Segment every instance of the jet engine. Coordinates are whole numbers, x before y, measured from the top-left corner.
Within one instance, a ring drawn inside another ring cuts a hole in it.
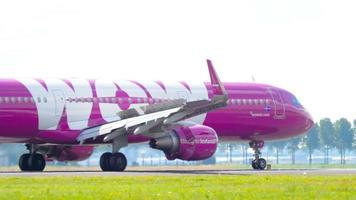
[[[46,156],[48,160],[67,161],[80,161],[85,160],[91,156],[94,150],[94,146],[42,146],[38,151]]]
[[[165,154],[167,159],[170,160],[179,159],[188,161],[203,160],[208,158],[212,156],[216,151],[218,142],[218,138],[215,130],[209,127],[201,125],[195,125],[191,126],[183,126],[175,129],[171,131],[164,136],[157,138],[151,139],[149,144],[151,148],[162,150]]]

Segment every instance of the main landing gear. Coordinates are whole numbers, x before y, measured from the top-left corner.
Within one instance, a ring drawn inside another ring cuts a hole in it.
[[[46,165],[46,162],[43,155],[35,152],[35,148],[33,144],[29,144],[31,145],[26,145],[30,152],[22,155],[19,160],[19,167],[21,170],[22,171],[36,171],[38,172],[43,171]]]
[[[266,168],[267,164],[266,160],[262,158],[260,158],[261,154],[261,149],[263,148],[264,144],[264,142],[262,141],[253,141],[249,143],[250,148],[252,148],[253,149],[255,153],[254,154],[255,159],[253,160],[251,164],[252,164],[252,168],[256,170],[264,170]]]
[[[112,154],[111,152],[107,152],[103,154],[100,158],[100,166],[103,172],[104,171],[124,171],[127,165],[127,159],[125,155],[123,153],[119,152],[120,148],[127,146],[128,142],[127,135],[122,135],[117,137],[112,140]]]
[[[100,158],[100,166],[103,172],[104,171],[124,171],[127,165],[127,160],[124,154],[119,152],[113,153],[107,152],[103,154],[102,155]]]

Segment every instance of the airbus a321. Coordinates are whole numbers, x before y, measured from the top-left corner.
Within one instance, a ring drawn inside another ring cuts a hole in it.
[[[23,171],[43,171],[46,165],[46,161],[52,160],[65,161],[80,161],[90,157],[96,145],[111,144],[113,151],[103,153],[100,159],[100,166],[103,171],[124,171],[127,165],[127,160],[125,156],[120,150],[130,144],[146,142],[151,148],[162,150],[168,160],[180,159],[187,161],[194,161],[207,159],[215,153],[219,141],[240,142],[247,142],[255,152],[252,167],[257,170],[262,170],[266,168],[266,160],[261,157],[261,150],[265,141],[283,139],[303,134],[314,124],[310,115],[293,94],[286,90],[269,85],[253,83],[222,83],[219,78],[210,60],[207,60],[210,77],[210,82],[197,84],[192,84],[185,82],[166,83],[159,81],[148,82],[98,79],[99,80],[71,79],[0,79],[0,143],[24,143],[29,151],[19,158],[19,168]]]

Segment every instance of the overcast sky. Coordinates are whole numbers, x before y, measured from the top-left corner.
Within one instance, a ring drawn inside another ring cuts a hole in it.
[[[284,88],[294,93],[317,120],[323,117],[329,117],[334,120],[343,116],[352,119],[356,119],[356,0],[254,0],[232,1],[186,0],[173,1],[169,0],[91,1],[86,0],[52,1],[20,1],[0,1],[0,77],[62,77],[134,79],[139,80],[170,80],[209,81],[205,58],[212,59],[222,81],[250,82],[253,75],[257,82],[267,83]]]

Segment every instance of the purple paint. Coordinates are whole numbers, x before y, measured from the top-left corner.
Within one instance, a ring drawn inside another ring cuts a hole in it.
[[[170,153],[171,152],[166,152],[167,159],[171,160],[178,159],[190,161],[207,159],[213,155],[217,149],[218,139],[216,132],[211,128],[206,126],[198,125],[187,127],[180,127],[174,130],[175,133],[179,139],[179,144],[178,151]]]
[[[216,132],[220,140],[237,141],[263,141],[287,138],[299,135],[305,133],[313,124],[312,118],[306,110],[302,107],[296,107],[292,101],[291,94],[285,90],[268,85],[251,83],[223,83],[230,99],[269,99],[271,100],[268,105],[262,104],[241,105],[231,104],[226,107],[207,113],[206,118],[202,125],[210,127]],[[56,130],[39,130],[38,115],[38,111],[35,103],[31,102],[26,103],[18,101],[14,103],[6,99],[10,102],[1,102],[0,105],[0,138],[6,138],[5,142],[12,141],[17,142],[30,141],[37,143],[70,144],[77,144],[76,138],[80,132],[79,130],[69,130],[67,119],[67,111],[63,112],[61,119]],[[8,79],[0,80],[0,96],[3,101],[7,98],[14,97],[32,97],[30,92],[23,84],[16,80]],[[88,124],[89,127],[105,123],[100,110],[99,103],[94,100]],[[129,95],[118,87],[116,96],[127,101],[118,104],[120,109],[127,109],[132,105],[128,101]],[[149,140],[149,137],[136,136],[128,138],[130,143],[140,142]],[[205,83],[209,98],[211,98],[215,90],[213,86],[209,83]],[[92,91],[94,99],[98,98],[95,86],[95,80],[89,81]],[[281,100],[277,99],[273,101],[273,96],[269,91],[271,89],[281,96]],[[45,81],[38,81],[44,88],[48,88]],[[167,87],[163,83],[157,82],[163,90]],[[73,89],[73,85],[69,84],[65,81]],[[269,105],[270,109],[264,109]]]

